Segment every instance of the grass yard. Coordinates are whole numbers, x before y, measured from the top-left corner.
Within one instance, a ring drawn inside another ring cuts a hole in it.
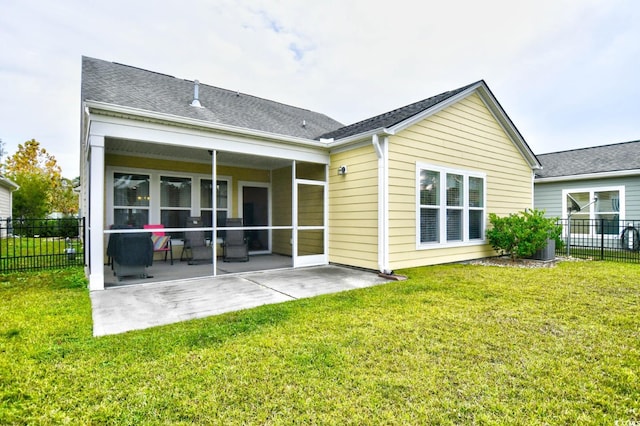
[[[567,262],[550,269],[522,269],[464,265],[437,266],[401,271],[410,277],[409,281],[276,305],[115,336],[92,338],[90,301],[80,270],[2,276],[0,284],[0,424],[9,424],[391,424],[636,424],[640,419],[640,266],[603,262]]]

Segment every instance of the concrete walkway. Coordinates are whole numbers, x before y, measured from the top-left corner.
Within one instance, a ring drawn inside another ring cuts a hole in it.
[[[227,276],[211,277],[165,282],[138,284],[91,292],[93,327],[94,336],[114,334],[162,325],[270,304],[377,285],[388,281],[374,273],[330,265],[326,266],[249,273]]]

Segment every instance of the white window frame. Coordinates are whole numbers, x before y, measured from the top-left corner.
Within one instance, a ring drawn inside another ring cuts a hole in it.
[[[192,191],[190,212],[192,216],[199,216],[201,211],[200,196],[200,184],[202,179],[212,180],[210,175],[195,173],[189,173],[152,169],[128,168],[117,166],[109,166],[105,168],[106,177],[105,181],[106,195],[106,212],[105,219],[107,226],[114,222],[114,202],[113,195],[114,173],[120,173],[149,175],[150,183],[149,195],[150,199],[149,206],[144,208],[149,210],[148,218],[150,224],[160,223],[161,213],[162,208],[160,204],[160,182],[161,176],[183,177],[192,179]],[[229,213],[233,204],[233,193],[231,190],[232,178],[228,176],[217,176],[217,180],[226,180],[228,183],[228,198],[227,209]]]
[[[625,185],[620,186],[585,187],[566,188],[562,190],[562,218],[567,221],[568,215],[567,195],[573,193],[589,193],[589,198],[590,202],[594,200],[595,193],[599,192],[618,191],[619,195],[619,221],[620,231],[625,227],[624,223],[626,216],[626,206]],[[592,203],[581,212],[583,215],[588,208],[589,219],[592,221],[596,219],[595,203]],[[595,227],[591,226],[589,227],[591,234],[577,234],[575,235],[590,236],[596,236]],[[619,234],[617,235],[609,234],[605,234],[605,238],[617,238]],[[563,233],[566,237],[567,227],[563,227]],[[571,234],[575,234],[573,230]]]
[[[194,199],[195,190],[194,192],[195,181],[196,179],[192,176],[188,174],[184,173],[177,174],[173,173],[167,173],[163,171],[158,173],[158,194],[159,214],[159,218],[162,218],[162,211],[185,211],[189,212],[188,216],[193,216],[193,208],[196,198],[199,200],[200,191],[199,190],[199,184],[198,186],[197,197]],[[161,198],[162,194],[160,189],[163,178],[171,178],[190,179],[191,183],[190,205],[186,207],[178,207],[162,206]],[[161,224],[161,221],[156,222]]]
[[[134,208],[138,210],[146,210],[148,219],[151,220],[152,204],[151,205],[153,186],[151,173],[146,170],[134,170],[114,169],[107,173],[106,194],[106,198],[109,204],[110,208],[107,213],[108,224],[111,225],[115,223],[115,210]],[[114,192],[114,185],[115,181],[114,176],[116,173],[136,175],[146,175],[149,179],[149,203],[145,206],[115,205]]]
[[[485,229],[486,231],[487,205],[487,177],[486,173],[474,171],[450,168],[426,163],[416,162],[416,229],[416,249],[421,250],[480,245],[486,244]],[[424,169],[440,173],[439,186],[439,205],[433,207],[438,209],[439,219],[439,242],[421,242],[421,223],[420,185],[421,173]],[[447,174],[463,175],[463,203],[462,207],[455,207],[463,211],[463,236],[462,240],[454,241],[447,241],[446,224],[446,216],[448,207],[446,198],[447,196],[446,186]],[[483,207],[469,207],[469,177],[481,178],[483,181]],[[469,239],[469,210],[482,211],[482,235],[480,239]]]
[[[214,216],[212,207],[203,207],[200,205],[197,212],[204,211],[212,211],[212,220],[215,220],[217,217],[217,212],[221,212],[223,211],[227,213],[227,218],[231,217],[231,212],[232,186],[232,179],[230,176],[226,176],[218,175],[216,179],[216,186],[218,181],[223,181],[227,183],[227,205],[225,208],[221,208],[219,204],[216,203],[216,213]],[[202,177],[198,178],[198,203],[200,203],[200,186],[203,180],[212,180],[211,176],[206,177]]]

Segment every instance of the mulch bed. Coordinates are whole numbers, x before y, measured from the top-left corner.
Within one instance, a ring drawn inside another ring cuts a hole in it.
[[[468,261],[463,263],[470,264],[488,266],[525,268],[551,268],[556,266],[560,261],[583,261],[579,259],[567,257],[557,257],[553,260],[545,261],[530,259],[517,259],[513,260],[508,256],[499,256],[497,257],[493,257]]]

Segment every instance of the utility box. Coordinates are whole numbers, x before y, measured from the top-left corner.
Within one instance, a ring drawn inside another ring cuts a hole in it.
[[[555,260],[555,239],[547,239],[547,245],[543,248],[538,250],[533,254],[532,258],[536,260],[546,261]]]

